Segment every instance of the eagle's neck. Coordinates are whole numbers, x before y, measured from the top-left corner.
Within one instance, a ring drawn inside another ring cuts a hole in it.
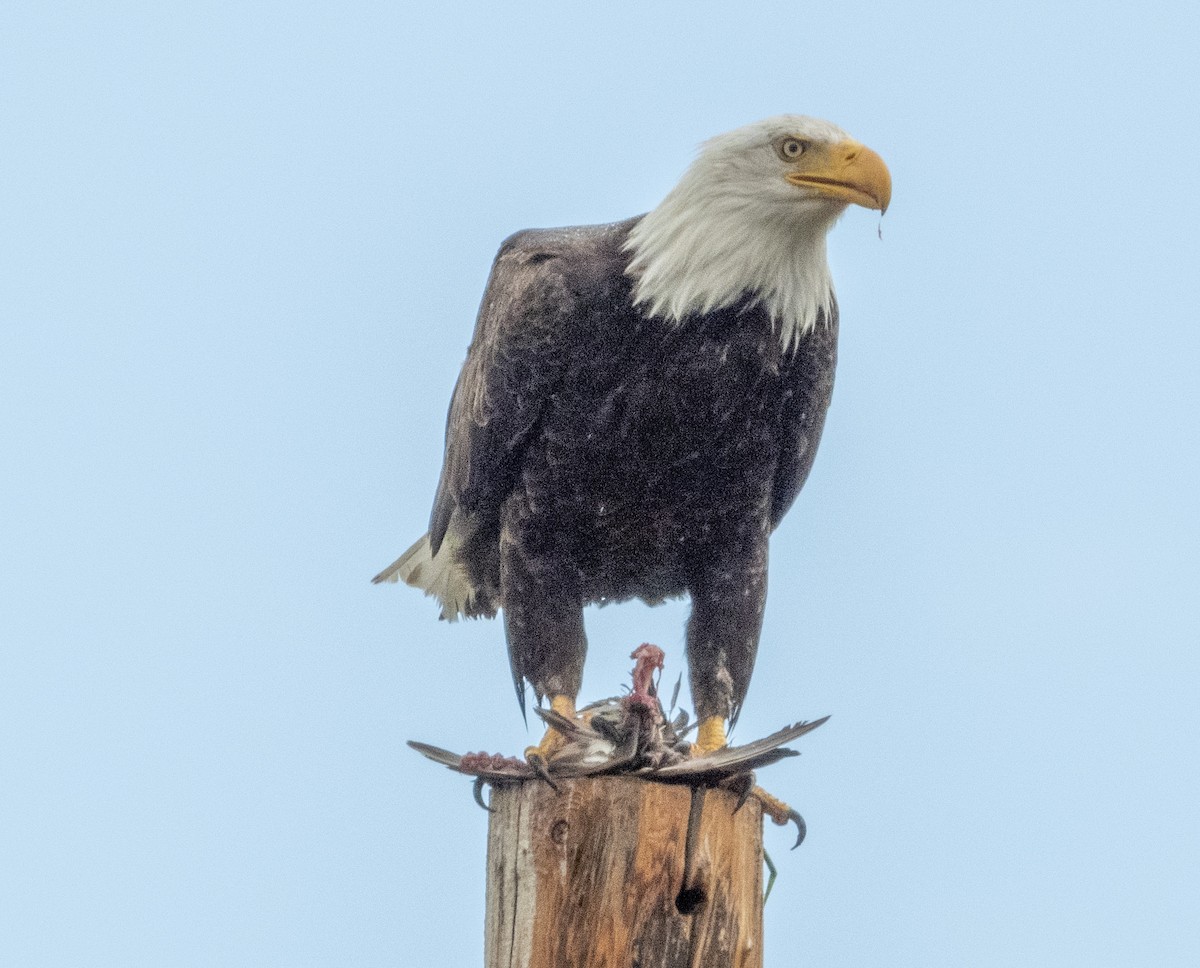
[[[632,227],[625,248],[633,254],[627,270],[634,281],[634,302],[648,314],[679,324],[689,315],[706,313],[732,305],[747,294],[756,297],[775,323],[785,349],[789,349],[821,319],[831,320],[834,292],[826,254],[826,234],[837,217],[826,210],[781,213],[778,204],[707,189],[707,182],[685,178],[664,201]]]

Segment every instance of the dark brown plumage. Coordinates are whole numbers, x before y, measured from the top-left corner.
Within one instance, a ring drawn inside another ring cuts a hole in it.
[[[794,135],[775,136],[766,122],[761,148],[754,127],[725,137],[724,154],[785,173],[784,191],[803,199],[794,229],[770,222],[779,191],[759,192],[756,168],[747,181],[745,212],[730,201],[729,177],[684,179],[672,213],[672,195],[654,215],[602,226],[520,232],[503,243],[492,270],[470,347],[449,408],[444,463],[426,536],[375,580],[403,579],[441,598],[445,618],[503,615],[514,682],[522,704],[526,680],[539,698],[577,696],[586,649],[582,609],[589,604],[640,598],[651,603],[688,593],[693,604],[686,639],[696,717],[735,720],[751,680],[766,597],[769,536],[793,502],[812,466],[832,391],[837,339],[837,312],[824,261],[824,234],[847,203],[825,186],[799,190]],[[763,227],[797,250],[770,293],[737,281],[740,272],[761,273],[761,258],[736,246],[718,267],[731,280],[722,299],[704,295],[702,279],[690,285],[701,305],[672,315],[661,307],[673,294],[641,290],[657,278],[686,280],[687,268],[651,261],[658,232],[669,256],[680,253],[679,232],[695,232],[706,211],[701,189],[717,197],[718,211],[758,239],[754,205],[764,207]],[[829,136],[839,164],[850,165],[867,148]],[[802,291],[809,277],[820,291]]]
[[[504,243],[495,263],[476,331],[451,404],[446,437],[446,457],[431,516],[429,542],[436,557],[453,521],[464,535],[458,555],[474,593],[463,610],[469,615],[493,615],[502,604],[517,695],[528,678],[538,696],[578,693],[586,647],[581,609],[590,603],[640,598],[652,603],[688,592],[694,604],[687,645],[696,715],[737,716],[753,667],[766,592],[767,540],[800,489],[812,463],[832,390],[837,320],[823,321],[789,353],[762,308],[745,302],[669,327],[633,308],[623,247],[634,220],[610,226],[519,233]]]

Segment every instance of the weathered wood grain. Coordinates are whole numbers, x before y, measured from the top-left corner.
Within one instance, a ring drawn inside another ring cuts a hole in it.
[[[486,968],[762,968],[762,820],[760,804],[753,797],[735,814],[736,798],[726,790],[705,790],[695,812],[691,788],[624,777],[605,777],[560,781],[560,794],[541,781],[498,787],[492,792],[487,871]],[[699,815],[689,863],[685,860],[690,813]]]

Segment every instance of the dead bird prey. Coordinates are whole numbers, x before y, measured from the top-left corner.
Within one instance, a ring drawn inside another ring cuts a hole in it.
[[[600,775],[630,775],[661,782],[686,784],[694,788],[724,787],[738,792],[743,801],[751,795],[760,801],[766,814],[777,824],[796,823],[798,832],[796,847],[803,840],[806,827],[799,813],[755,784],[753,771],[799,753],[782,745],[822,725],[829,717],[788,727],[761,740],[739,747],[727,746],[700,756],[693,755],[684,736],[688,730],[688,716],[683,712],[670,719],[660,704],[652,675],[663,667],[663,651],[647,642],[634,651],[633,688],[627,695],[594,702],[569,719],[553,710],[539,711],[548,724],[559,732],[561,738],[545,762],[535,758],[529,763],[499,754],[469,753],[462,756],[429,744],[409,741],[411,748],[457,772],[476,778],[475,797],[483,807],[482,788],[485,783],[509,783],[541,778],[555,785],[555,780]]]

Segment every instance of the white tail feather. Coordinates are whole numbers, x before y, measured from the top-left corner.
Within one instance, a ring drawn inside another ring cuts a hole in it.
[[[424,535],[395,561],[372,579],[373,583],[404,581],[408,585],[422,589],[426,594],[439,600],[442,607],[442,618],[452,622],[467,614],[476,590],[471,584],[465,569],[458,559],[457,552],[462,542],[453,528],[448,531],[436,556],[432,554],[428,533]]]

